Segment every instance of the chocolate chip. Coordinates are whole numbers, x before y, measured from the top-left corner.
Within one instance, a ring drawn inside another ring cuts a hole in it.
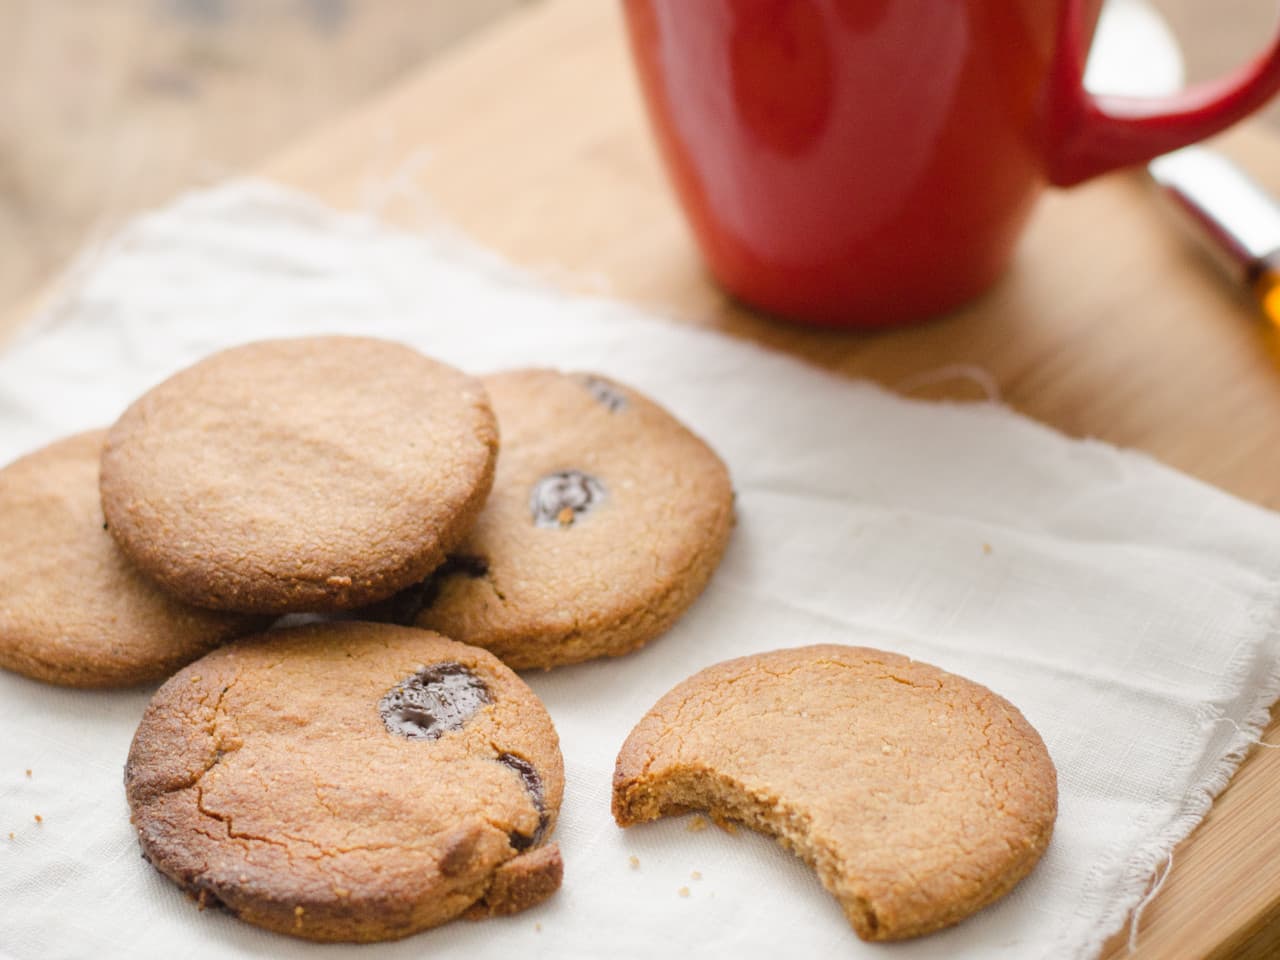
[[[436,574],[441,577],[457,573],[461,573],[473,578],[479,578],[487,575],[489,570],[488,563],[484,557],[466,554],[456,554],[448,557]]]
[[[431,606],[438,597],[444,578],[456,575],[464,575],[471,578],[482,578],[490,571],[485,557],[465,554],[456,554],[448,557],[444,563],[423,580],[402,590],[391,598],[364,610],[362,615],[368,619],[412,627],[421,611]]]
[[[534,524],[540,527],[567,527],[605,497],[606,492],[602,483],[596,478],[577,470],[565,470],[545,476],[534,485],[530,498],[530,508]]]
[[[608,408],[612,412],[617,412],[625,408],[628,403],[627,397],[617,386],[603,378],[591,375],[581,376],[580,381],[596,400]]]
[[[270,624],[269,630],[273,631],[285,629],[289,629],[317,624],[324,624],[342,622],[358,619],[352,612],[339,612],[337,613],[301,613],[285,614]]]
[[[509,753],[502,753],[496,759],[501,763],[517,772],[527,793],[540,815],[539,824],[532,837],[512,831],[509,835],[509,842],[515,850],[522,851],[540,843],[544,836],[549,823],[549,817],[546,811],[543,782],[535,767],[528,760]]]
[[[492,697],[483,681],[464,665],[454,662],[445,662],[426,667],[399,683],[384,695],[379,703],[379,710],[388,732],[411,739],[436,739],[446,732],[459,729],[485,705],[493,702]]]

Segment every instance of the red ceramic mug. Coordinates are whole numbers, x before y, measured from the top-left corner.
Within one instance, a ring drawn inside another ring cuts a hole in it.
[[[1069,185],[1118,167],[1137,163],[1216,133],[1261,106],[1280,86],[1280,39],[1260,58],[1223,80],[1160,99],[1095,98],[1082,87],[1084,61],[1102,0],[624,0],[632,48],[661,151],[706,260],[722,286],[748,304],[790,319],[841,327],[887,326],[934,316],[979,295],[1000,276],[1038,192],[1046,183]]]

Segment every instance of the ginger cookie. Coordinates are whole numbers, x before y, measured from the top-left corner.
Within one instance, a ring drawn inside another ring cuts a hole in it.
[[[428,575],[468,531],[490,488],[497,445],[496,425],[482,385],[474,379],[400,344],[351,336],[258,342],[220,352],[173,376],[137,400],[111,429],[102,461],[101,493],[111,532],[137,566],[181,598],[204,607],[260,613],[329,612],[352,609],[385,598]]]
[[[0,667],[46,682],[75,687],[123,687],[161,679],[220,644],[266,625],[261,618],[196,609],[170,597],[138,572],[117,547],[105,526],[98,490],[99,463],[106,431],[96,431],[64,439],[15,461],[0,472]]]
[[[1013,705],[979,684],[903,656],[865,648],[819,645],[750,656],[713,665],[674,687],[637,725],[619,752],[613,783],[613,815],[621,827],[695,809],[773,836],[815,869],[823,885],[836,897],[857,934],[864,940],[895,940],[917,936],[954,924],[1005,894],[1032,869],[1049,843],[1057,808],[1056,772],[1040,737]]]
[[[187,667],[162,686],[148,706],[132,744],[125,772],[126,793],[145,858],[205,907],[218,906],[251,924],[308,940],[365,942],[400,938],[464,915],[475,918],[517,912],[542,901],[559,887],[563,870],[558,848],[547,842],[562,800],[563,766],[556,732],[541,702],[515,674],[490,654],[426,631],[381,624],[341,622],[284,630],[228,645]]]
[[[524,369],[484,377],[504,437],[493,492],[470,535],[433,576],[398,597],[381,612],[384,617],[425,627],[490,650],[515,669],[543,668],[627,653],[666,631],[700,594],[720,561],[733,524],[733,493],[726,467],[709,447],[662,408],[632,389],[596,375]]]

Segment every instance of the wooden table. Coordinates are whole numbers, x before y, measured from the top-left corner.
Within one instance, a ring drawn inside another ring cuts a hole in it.
[[[1009,276],[982,303],[926,326],[871,337],[810,332],[756,318],[730,304],[704,277],[649,143],[613,4],[587,0],[554,0],[515,15],[399,85],[392,92],[278,157],[266,172],[341,206],[358,207],[378,198],[377,212],[407,225],[422,224],[420,199],[430,197],[431,209],[522,264],[553,271],[565,284],[605,282],[615,295],[664,310],[674,317],[761,342],[822,367],[895,385],[950,364],[973,364],[991,372],[1010,406],[1070,433],[1140,448],[1176,467],[1259,503],[1280,507],[1280,378],[1272,334],[1167,223],[1136,176],[1117,176],[1044,200]],[[1178,849],[1172,876],[1143,917],[1138,957],[1270,957],[1280,950],[1280,814],[1272,798],[1280,787],[1280,754],[1257,750],[1242,767],[1199,830]],[[1280,140],[1248,129],[1226,146],[1273,190],[1280,193]],[[957,380],[921,390],[931,395],[973,398],[974,385]]]
[[[529,0],[467,0],[463,3],[398,0],[88,0],[74,3],[39,0],[0,0],[0,283],[0,303],[8,303],[49,277],[86,241],[113,228],[140,209],[164,202],[177,192],[243,171],[319,124],[365,100],[474,29]]]

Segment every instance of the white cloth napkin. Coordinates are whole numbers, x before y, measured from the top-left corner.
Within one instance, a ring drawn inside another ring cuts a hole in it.
[[[647,392],[692,424],[728,461],[739,495],[740,522],[722,567],[706,594],[669,634],[629,657],[526,676],[560,729],[568,783],[558,834],[566,866],[564,888],[545,905],[515,918],[449,925],[406,941],[360,951],[369,960],[443,954],[473,958],[713,956],[880,957],[889,948],[861,944],[808,869],[769,840],[746,832],[690,831],[685,818],[620,831],[609,818],[609,788],[615,753],[633,724],[665,690],[701,667],[738,654],[819,642],[875,645],[923,659],[982,682],[1015,702],[1043,735],[1060,774],[1061,810],[1053,842],[1040,867],[1005,900],[953,929],[892,950],[895,958],[1092,957],[1143,895],[1174,844],[1202,818],[1279,696],[1277,622],[1280,519],[1131,452],[1066,438],[997,406],[912,402],[731,339],[664,322],[621,304],[558,294],[449,236],[418,237],[333,211],[269,184],[246,182],[195,195],[133,224],[79,270],[64,297],[0,356],[0,461],[73,430],[109,423],[143,389],[216,348],[252,339],[340,330],[400,339],[473,371],[532,364],[605,371]],[[0,674],[0,947],[16,958],[331,957],[347,947],[316,947],[262,932],[215,911],[200,912],[140,858],[121,788],[122,762],[150,690],[106,694],[63,690]]]

